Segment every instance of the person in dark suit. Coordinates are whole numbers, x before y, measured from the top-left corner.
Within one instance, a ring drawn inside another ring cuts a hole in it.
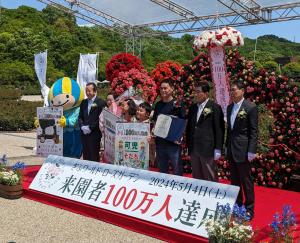
[[[100,160],[99,154],[100,150],[100,143],[102,135],[99,128],[99,116],[105,106],[105,102],[97,97],[97,86],[93,83],[88,83],[86,86],[86,93],[87,99],[83,100],[80,106],[80,111],[78,119],[78,122],[81,129],[81,137],[83,148],[83,159],[86,160],[96,161],[99,162]]]
[[[232,184],[240,187],[240,189],[237,200],[238,206],[245,205],[250,221],[254,216],[254,184],[251,175],[250,163],[255,157],[257,147],[258,127],[258,110],[255,104],[245,99],[244,98],[244,87],[242,82],[234,82],[231,86],[230,93],[233,103],[227,107],[227,125],[226,152],[230,164],[231,182]]]
[[[218,182],[217,169],[215,161],[220,158],[224,140],[224,134],[225,126],[224,117],[221,106],[209,99],[209,95],[210,87],[207,82],[201,82],[195,86],[195,95],[197,103],[192,105],[189,110],[187,127],[186,132],[186,136],[189,156],[191,156],[192,172],[193,178]]]

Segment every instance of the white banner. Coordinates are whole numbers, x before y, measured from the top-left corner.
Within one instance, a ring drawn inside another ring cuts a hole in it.
[[[116,127],[116,123],[119,119],[119,117],[118,117],[105,108],[102,112],[103,112],[104,126],[104,161],[110,163],[114,163],[115,159],[115,143]]]
[[[97,68],[97,64],[98,54],[80,54],[80,58],[77,75],[77,81],[81,87],[85,88],[86,84],[90,82],[95,82],[96,80]]]
[[[149,148],[148,137],[150,134],[150,123],[143,123],[135,122],[133,123],[117,123],[116,126],[115,152],[115,164],[134,168],[147,169],[149,168]]]
[[[63,115],[63,107],[37,107],[37,117],[39,122],[39,126],[36,132],[36,153],[37,155],[46,157],[51,154],[58,155],[63,155],[63,128],[58,125],[58,121]]]
[[[217,210],[218,205],[224,205],[229,202],[231,209],[235,202],[239,189],[235,186],[160,173],[113,165],[93,162],[58,156],[51,155],[46,160],[31,184],[29,188],[35,190],[68,199],[131,216],[137,218],[198,235],[207,237],[207,233],[204,226],[204,220],[218,217]]]
[[[35,71],[41,87],[41,92],[43,96],[44,100],[44,106],[49,106],[48,101],[48,97],[49,89],[46,84],[46,80],[47,62],[47,51],[37,54],[34,55],[34,59]]]
[[[217,46],[219,47],[214,47],[209,49],[210,61],[211,70],[212,74],[212,78],[214,83],[216,101],[222,108],[224,114],[224,118],[226,119],[227,107],[230,103],[230,95],[229,90],[230,88],[227,73],[225,55],[225,50],[223,46]]]

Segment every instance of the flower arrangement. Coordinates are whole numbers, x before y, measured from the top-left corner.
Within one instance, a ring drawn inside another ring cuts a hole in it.
[[[126,72],[133,68],[139,70],[145,69],[142,65],[142,61],[137,57],[129,53],[119,53],[111,58],[109,62],[106,65],[106,79],[110,81],[111,81],[118,76],[119,72]]]
[[[283,207],[283,211],[281,215],[280,216],[277,212],[273,217],[274,219],[270,226],[272,229],[272,234],[271,234],[273,242],[293,242],[292,229],[296,224],[296,219],[295,214],[291,211],[291,206],[287,205],[286,205],[284,206]]]
[[[114,95],[118,96],[125,92],[127,90],[132,87],[134,89],[134,93],[137,95],[141,96],[142,99],[148,102],[153,103],[156,98],[157,94],[156,85],[152,78],[149,76],[146,70],[130,69],[132,70],[130,70],[126,72],[120,72],[118,76],[114,78],[111,84],[111,91]]]
[[[170,79],[171,79],[174,81],[174,85],[177,86],[179,85],[180,77],[182,73],[182,67],[179,63],[171,61],[164,61],[166,62],[158,63],[156,66],[152,71],[151,74],[151,76],[157,85],[157,89],[159,90],[160,84],[163,80]]]
[[[210,240],[210,242],[219,243],[224,243],[245,242],[250,242],[254,234],[252,227],[249,223],[249,219],[247,215],[246,210],[244,206],[240,207],[234,204],[233,211],[228,204],[224,205],[217,205],[217,215],[220,215],[216,220],[212,219],[208,219],[205,224],[206,229]],[[232,210],[232,217],[230,215]]]
[[[17,162],[10,170],[7,166],[7,159],[6,155],[3,155],[0,165],[0,184],[5,185],[12,186],[20,184],[21,182],[22,175],[21,174],[21,170],[25,168],[25,164],[22,162]]]
[[[157,93],[159,93],[159,91],[160,85],[163,80],[170,79],[173,81],[174,87],[174,96],[178,101],[182,102],[184,98],[183,98],[187,90],[184,89],[184,85],[181,80],[182,70],[183,72],[182,67],[179,63],[171,61],[164,61],[166,62],[158,63],[156,66],[152,71],[151,73],[151,77],[152,77],[156,84],[157,89]]]
[[[195,38],[194,43],[194,49],[199,50],[202,48],[207,48],[219,46],[242,46],[244,45],[244,41],[242,36],[240,32],[237,30],[231,27],[224,27],[224,28],[214,31],[203,31],[200,35]]]

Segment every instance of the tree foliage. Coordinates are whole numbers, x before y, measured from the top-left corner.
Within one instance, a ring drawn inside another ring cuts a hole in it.
[[[37,78],[34,73],[34,54],[41,51],[48,50],[48,59],[47,82],[51,83],[57,78],[63,75],[67,75],[72,77],[76,77],[80,53],[91,53],[100,52],[98,79],[105,79],[105,65],[114,55],[125,51],[125,47],[126,39],[118,34],[97,26],[91,27],[77,26],[75,17],[58,9],[49,6],[40,11],[30,7],[22,6],[17,9],[2,9],[0,23],[0,85],[4,84],[21,85],[23,89],[27,85],[33,85],[38,86]],[[198,54],[193,51],[192,46],[194,38],[192,35],[186,34],[178,38],[167,36],[141,38],[142,48],[141,59],[146,70],[151,71],[155,68],[158,63],[170,60],[184,64],[188,63]],[[280,37],[269,35],[258,38],[256,48],[255,58],[257,62],[264,67],[268,66],[268,62],[273,61],[275,57],[292,56],[300,56],[300,44],[291,42]],[[241,54],[251,61],[254,57],[255,40],[245,38],[245,46],[240,48]],[[283,68],[286,75],[299,76],[298,66],[294,64],[290,64]]]

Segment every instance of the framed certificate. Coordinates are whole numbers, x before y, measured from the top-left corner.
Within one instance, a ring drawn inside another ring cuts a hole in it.
[[[181,140],[182,137],[185,129],[186,124],[186,120],[177,117],[161,114],[158,117],[153,131],[155,136],[160,137],[172,142]]]

